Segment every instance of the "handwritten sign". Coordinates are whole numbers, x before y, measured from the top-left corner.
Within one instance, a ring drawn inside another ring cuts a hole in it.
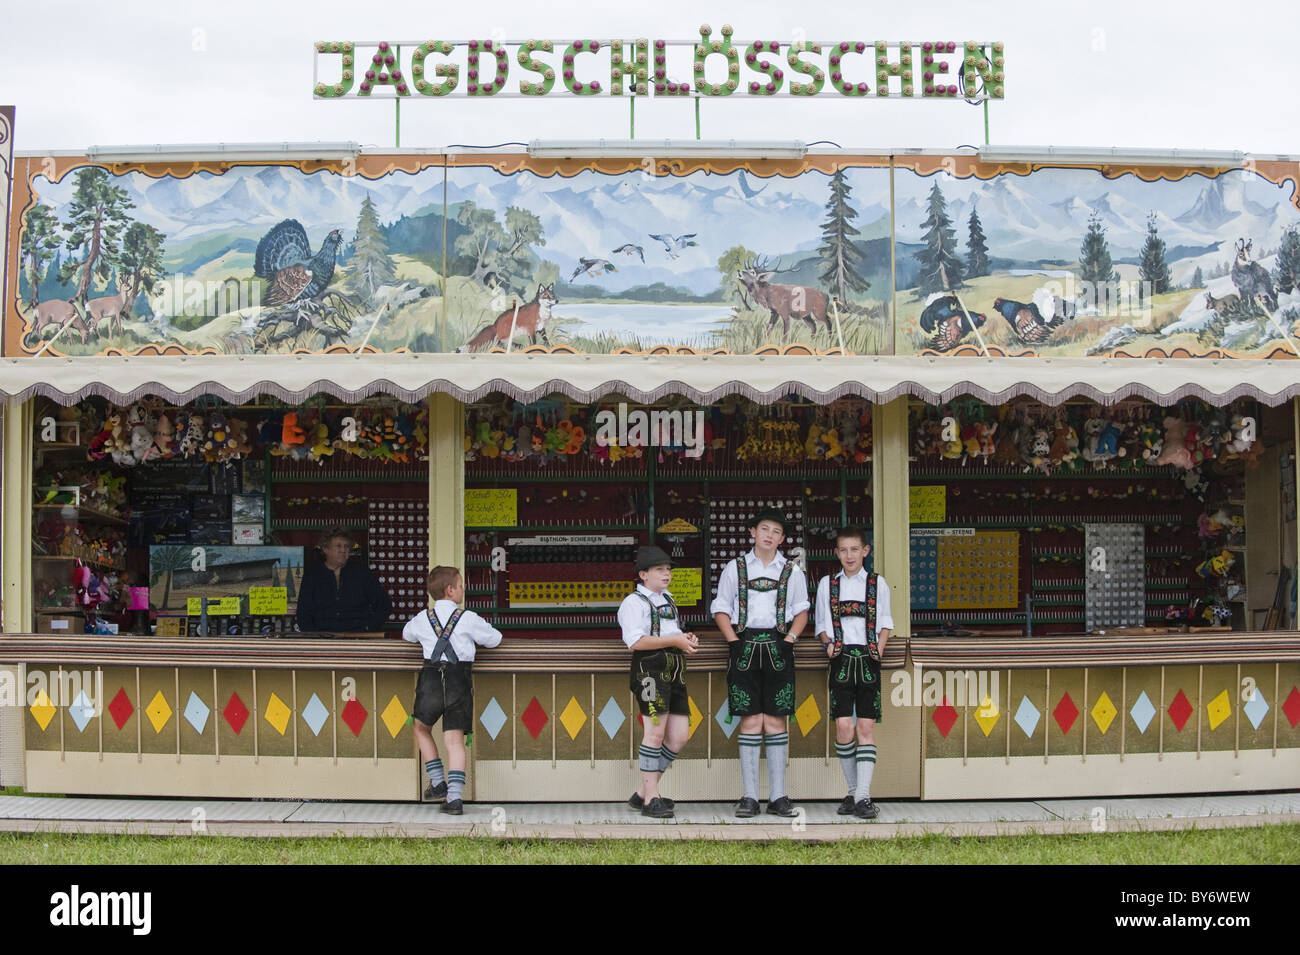
[[[160,637],[177,637],[186,635],[186,626],[187,622],[185,618],[172,616],[167,617],[159,616],[156,623],[155,634]]]
[[[288,613],[287,598],[287,587],[251,587],[249,591],[249,614],[254,615],[283,615]]]
[[[241,611],[239,597],[208,598],[207,611],[209,615],[238,615]],[[187,614],[191,616],[198,616],[201,612],[201,597],[189,597],[187,601]]]
[[[517,526],[517,489],[467,489],[465,493],[465,525],[472,527],[488,526],[505,527]]]
[[[941,485],[913,487],[909,489],[909,523],[940,523],[946,519],[946,487]]]
[[[692,606],[699,603],[703,595],[702,569],[698,568],[686,568],[674,567],[672,571],[672,577],[669,589],[676,603],[680,606]]]

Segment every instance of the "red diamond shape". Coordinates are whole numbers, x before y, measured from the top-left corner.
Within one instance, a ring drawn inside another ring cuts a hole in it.
[[[347,702],[340,713],[341,717],[351,730],[355,736],[359,736],[369,713],[355,697]]]
[[[1068,734],[1080,712],[1067,691],[1053,711],[1053,715],[1063,734]]]
[[[947,737],[958,717],[958,713],[945,696],[940,707],[934,709],[932,713],[932,719],[944,738]]]
[[[1194,711],[1184,692],[1180,689],[1168,709],[1168,713],[1178,731],[1181,731]]]
[[[108,709],[119,731],[121,730],[134,712],[134,708],[128,697],[124,688],[120,688],[118,692],[110,703]]]
[[[1300,721],[1300,692],[1294,684],[1289,694],[1282,707],[1282,711],[1286,716],[1293,730]]]
[[[521,716],[521,720],[532,738],[536,739],[548,721],[547,713],[535,696]]]
[[[223,712],[223,716],[237,735],[239,735],[249,716],[249,711],[237,693],[233,692]]]

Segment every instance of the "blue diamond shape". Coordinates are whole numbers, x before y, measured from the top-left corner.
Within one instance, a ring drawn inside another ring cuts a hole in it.
[[[1258,730],[1262,721],[1270,708],[1264,697],[1262,690],[1256,686],[1253,691],[1253,695],[1243,708],[1254,729]]]
[[[480,716],[480,722],[492,740],[495,740],[508,718],[505,712],[493,696]]]
[[[69,713],[80,732],[84,732],[86,726],[94,715],[94,708],[84,691],[81,691],[68,709]]]
[[[1041,716],[1040,712],[1028,698],[1024,695],[1017,709],[1014,720],[1027,737],[1032,737]]]
[[[1130,715],[1140,732],[1144,734],[1156,712],[1147,694],[1143,691],[1130,709]]]
[[[311,698],[301,712],[301,716],[315,735],[319,735],[321,728],[329,717],[329,711],[314,692]]]
[[[729,708],[729,701],[725,700],[715,715],[715,719],[724,734],[729,740],[739,727],[740,722],[739,718],[732,719]]]
[[[192,691],[189,697],[183,714],[185,718],[200,735],[203,733],[210,713],[210,708]]]
[[[596,719],[612,741],[619,730],[626,720],[626,716],[614,698],[610,697]]]

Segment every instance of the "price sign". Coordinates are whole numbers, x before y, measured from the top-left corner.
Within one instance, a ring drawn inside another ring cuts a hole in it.
[[[288,613],[287,596],[287,587],[254,587],[249,589],[249,615],[283,615]]]
[[[517,526],[517,489],[470,489],[465,491],[465,525],[472,527],[488,526],[505,527]]]
[[[673,596],[676,603],[680,606],[692,606],[699,603],[703,595],[702,568],[686,568],[674,567],[672,571],[672,577],[669,589]]]
[[[238,615],[240,611],[240,597],[224,597],[220,598],[208,598],[207,611],[209,615]],[[201,598],[191,597],[187,599],[187,614],[191,616],[198,616],[201,612]]]
[[[940,523],[946,520],[946,487],[942,485],[913,487],[909,489],[909,523]]]

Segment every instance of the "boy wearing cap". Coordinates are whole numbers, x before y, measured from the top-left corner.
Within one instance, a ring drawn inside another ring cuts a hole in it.
[[[738,739],[743,790],[735,815],[750,818],[758,813],[758,766],[761,746],[766,746],[770,787],[767,813],[788,817],[797,814],[785,792],[785,771],[788,752],[788,718],[794,711],[794,644],[806,624],[809,605],[805,572],[778,552],[786,531],[786,519],[779,511],[770,508],[761,511],[749,522],[753,549],[726,564],[720,576],[716,595],[710,609],[729,647],[727,678],[729,713],[740,720]]]
[[[844,527],[837,532],[836,553],[843,570],[819,581],[816,598],[815,628],[830,661],[829,681],[830,711],[836,725],[836,750],[849,790],[838,811],[842,816],[851,814],[863,819],[875,819],[879,812],[869,796],[876,760],[874,726],[882,714],[881,659],[893,628],[889,586],[882,576],[865,572],[864,562],[871,549],[859,527]]]
[[[685,655],[697,653],[698,640],[694,634],[681,632],[676,604],[666,589],[671,581],[672,559],[659,547],[643,546],[637,551],[636,570],[639,581],[634,592],[626,597],[618,609],[618,621],[625,644],[634,651],[629,682],[643,718],[644,735],[638,755],[642,778],[641,788],[628,799],[629,806],[652,818],[672,818],[674,802],[659,796],[659,780],[689,737],[689,705],[685,681]]]

